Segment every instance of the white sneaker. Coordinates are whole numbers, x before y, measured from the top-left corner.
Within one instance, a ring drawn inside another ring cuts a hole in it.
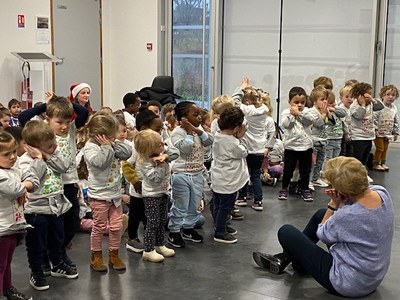
[[[329,186],[329,184],[328,184],[322,180],[320,179],[317,180],[312,182],[314,186],[316,186],[324,188]]]
[[[315,188],[313,182],[309,182],[309,186],[308,186],[311,191],[315,191]]]
[[[169,248],[164,245],[162,246],[156,246],[155,248],[156,252],[160,254],[165,257],[171,257],[175,255],[175,251],[174,250]]]
[[[369,176],[367,176],[369,184],[370,183],[374,182],[373,181],[373,179]]]
[[[156,263],[165,261],[164,260],[164,256],[158,253],[154,250],[149,252],[143,251],[142,259],[145,261],[154,262]]]

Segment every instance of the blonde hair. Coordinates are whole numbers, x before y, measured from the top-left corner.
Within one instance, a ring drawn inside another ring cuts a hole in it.
[[[344,94],[349,93],[351,94],[351,91],[353,86],[351,85],[345,85],[345,86],[341,88],[339,93],[340,97],[344,96]]]
[[[317,85],[312,91],[309,97],[311,102],[314,104],[316,104],[315,103],[319,97],[324,96],[325,96],[326,100],[328,97],[328,91],[324,86],[320,85]]]
[[[98,135],[104,135],[110,138],[115,136],[119,129],[119,124],[116,118],[111,114],[102,112],[98,112],[93,115],[89,121],[85,126],[87,130],[88,138],[92,139],[93,138]]]
[[[316,79],[315,79],[313,83],[314,87],[314,88],[320,85],[322,85],[325,89],[332,90],[333,88],[333,83],[331,78],[325,76],[321,76]]]
[[[272,107],[269,93],[265,91],[260,88],[261,89],[258,89],[259,96],[262,102],[266,107],[267,105],[268,110],[268,114],[271,118],[273,109]]]
[[[39,120],[32,120],[28,122],[27,122],[24,127],[21,134],[24,141],[29,145],[35,147],[40,147],[41,144],[55,138],[55,135],[53,131],[46,121]]]
[[[354,196],[358,195],[362,193],[367,189],[369,185],[368,180],[368,174],[366,169],[362,163],[358,160],[352,157],[339,156],[335,158],[328,160],[325,166],[324,175],[327,180],[331,183],[334,188],[341,192],[349,195]]]
[[[399,97],[399,91],[396,86],[395,86],[392,84],[384,86],[383,86],[380,91],[380,97],[382,98],[388,91],[392,91],[394,94],[396,99],[397,98]]]
[[[258,90],[253,87],[250,86],[243,89],[243,96],[242,101],[246,101],[248,98],[255,107],[260,107],[263,103],[259,93]]]
[[[66,120],[70,120],[72,117],[74,113],[73,105],[72,104],[67,98],[63,97],[53,97],[47,102],[46,107],[46,116],[49,118],[60,118]]]
[[[6,152],[12,149],[17,147],[18,144],[17,143],[16,139],[9,133],[5,131],[0,129],[0,152]]]
[[[161,141],[161,137],[160,134],[150,129],[144,129],[146,130],[139,131],[135,137],[134,139],[134,143],[135,149],[138,154],[141,161],[143,161],[147,160]]]
[[[346,81],[345,82],[344,86],[348,86],[352,87],[358,83],[360,82],[356,79],[350,79]]]
[[[235,103],[233,99],[228,95],[221,95],[212,100],[211,109],[211,120],[217,119],[222,113],[226,108],[233,107],[235,106]]]

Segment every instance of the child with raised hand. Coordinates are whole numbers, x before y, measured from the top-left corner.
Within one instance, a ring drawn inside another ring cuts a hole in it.
[[[382,88],[380,92],[380,96],[384,105],[383,109],[374,113],[375,122],[376,126],[376,137],[374,141],[376,150],[375,151],[373,162],[373,169],[377,171],[389,171],[389,168],[386,163],[387,152],[389,144],[392,140],[395,141],[397,140],[399,133],[399,121],[397,113],[397,107],[393,104],[395,100],[399,97],[399,92],[395,85],[387,85]]]
[[[372,86],[368,83],[361,82],[354,85],[351,91],[352,96],[354,100],[350,107],[352,140],[353,148],[353,156],[357,159],[364,165],[366,165],[372,146],[372,142],[375,138],[374,111],[382,110],[384,106],[381,101],[372,97]],[[373,180],[368,176],[369,183]]]
[[[227,230],[226,222],[229,212],[233,210],[238,191],[247,183],[249,176],[245,160],[247,153],[247,148],[241,139],[245,134],[246,128],[243,123],[244,119],[244,115],[240,108],[236,107],[232,107],[224,110],[219,119],[218,123],[220,130],[215,134],[213,146],[214,159],[211,168],[211,176],[212,188],[214,192],[214,208],[215,226],[214,241],[224,243],[236,243],[237,239],[233,235],[237,231],[231,229],[229,234]]]
[[[11,274],[11,261],[16,247],[20,242],[27,228],[31,227],[25,220],[23,212],[23,206],[25,202],[27,191],[31,192],[39,186],[39,182],[38,173],[45,168],[44,163],[37,160],[33,161],[31,167],[24,172],[14,166],[17,160],[17,149],[18,145],[15,139],[8,133],[1,130],[0,135],[0,229],[0,299],[4,296],[8,299],[31,299],[20,292],[12,285]]]
[[[311,193],[308,187],[311,168],[312,151],[313,143],[311,136],[311,127],[313,123],[313,118],[310,113],[308,108],[305,107],[307,95],[304,89],[300,87],[293,87],[289,92],[289,102],[290,108],[286,109],[282,112],[282,125],[285,130],[283,139],[284,143],[284,166],[282,184],[282,188],[279,193],[278,198],[280,200],[287,200],[288,196],[288,187],[297,163],[298,165],[300,177],[298,183],[298,187],[302,194],[303,201],[313,201]]]
[[[168,156],[163,155],[164,151],[164,144],[161,138],[160,134],[150,129],[139,131],[134,141],[136,150],[139,156],[137,163],[137,168],[142,176],[142,193],[147,221],[144,237],[144,249],[142,257],[143,260],[153,262],[162,262],[165,257],[170,257],[175,255],[175,251],[166,247],[164,243],[165,224],[167,219],[167,206],[169,199],[168,195],[170,175],[170,169],[167,160]]]
[[[21,103],[18,99],[12,98],[8,103],[8,108],[11,114],[10,125],[11,127],[20,126],[20,124],[18,118],[19,115],[21,111]]]
[[[66,250],[72,241],[76,233],[80,227],[78,189],[77,184],[79,181],[77,170],[76,155],[77,157],[76,133],[79,128],[83,127],[88,117],[88,110],[84,107],[78,104],[70,102],[67,98],[54,95],[52,92],[46,92],[47,99],[47,103],[24,111],[19,115],[19,119],[22,126],[29,120],[36,116],[41,115],[44,111],[46,114],[46,121],[55,134],[58,148],[62,155],[67,159],[69,166],[67,171],[61,174],[63,186],[63,194],[69,200],[72,205],[71,209],[66,212],[64,216],[64,231],[63,254],[63,261],[71,267],[76,269],[77,265],[68,257]]]
[[[175,114],[177,119],[181,125],[173,130],[171,137],[171,141],[174,147],[179,150],[179,156],[176,160],[172,169],[173,173],[172,178],[172,191],[173,203],[171,209],[169,225],[168,226],[170,230],[168,241],[173,247],[184,247],[185,244],[183,239],[198,243],[203,242],[203,237],[193,228],[200,217],[198,210],[202,196],[204,180],[202,173],[204,169],[204,147],[210,146],[213,141],[212,135],[204,131],[199,128],[201,121],[199,113],[199,108],[192,102],[188,101],[184,101],[177,104],[175,108]],[[182,236],[180,231],[183,226]]]
[[[122,270],[126,268],[124,263],[120,258],[118,254],[121,239],[122,217],[121,194],[121,173],[119,160],[126,160],[131,156],[132,152],[131,147],[125,143],[115,140],[119,125],[114,116],[110,114],[98,112],[92,116],[87,125],[89,139],[82,150],[89,174],[88,179],[88,194],[92,211],[93,221],[93,228],[91,234],[91,260],[90,265],[94,271],[107,271],[107,266],[104,262],[102,254],[102,237],[109,223],[109,243],[108,247],[109,251],[109,265],[118,270]]]
[[[53,130],[45,121],[33,120],[26,123],[22,132],[22,136],[26,143],[26,152],[19,158],[19,166],[23,171],[31,169],[31,162],[37,159],[41,159],[46,163],[43,171],[39,177],[40,181],[40,186],[36,191],[28,193],[28,201],[25,205],[25,217],[28,223],[34,227],[28,231],[26,237],[26,244],[29,266],[31,269],[30,285],[37,290],[47,290],[49,286],[44,276],[42,266],[49,262],[44,256],[47,252],[52,266],[50,276],[71,279],[78,277],[77,269],[72,267],[65,262],[63,253],[64,231],[64,215],[72,206],[70,202],[63,194],[63,187],[61,174],[66,172],[70,166],[69,162],[57,148],[56,137]]]

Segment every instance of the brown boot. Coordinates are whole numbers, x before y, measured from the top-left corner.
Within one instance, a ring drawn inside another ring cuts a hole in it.
[[[109,250],[109,265],[113,267],[114,270],[125,270],[126,268],[126,267],[123,261],[119,258],[118,254],[118,250]]]
[[[98,271],[107,271],[108,268],[104,261],[102,257],[102,251],[93,251],[91,255],[91,260],[90,265],[93,270]]]

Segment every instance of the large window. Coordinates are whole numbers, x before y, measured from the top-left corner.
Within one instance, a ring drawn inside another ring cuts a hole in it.
[[[200,106],[209,107],[210,94],[209,73],[211,69],[209,52],[210,46],[210,0],[173,0],[172,5],[172,72],[175,82],[175,92],[184,99],[194,101]]]
[[[400,0],[389,0],[388,12],[387,25],[387,29],[386,50],[385,61],[384,84],[394,84],[400,89],[400,17]]]

